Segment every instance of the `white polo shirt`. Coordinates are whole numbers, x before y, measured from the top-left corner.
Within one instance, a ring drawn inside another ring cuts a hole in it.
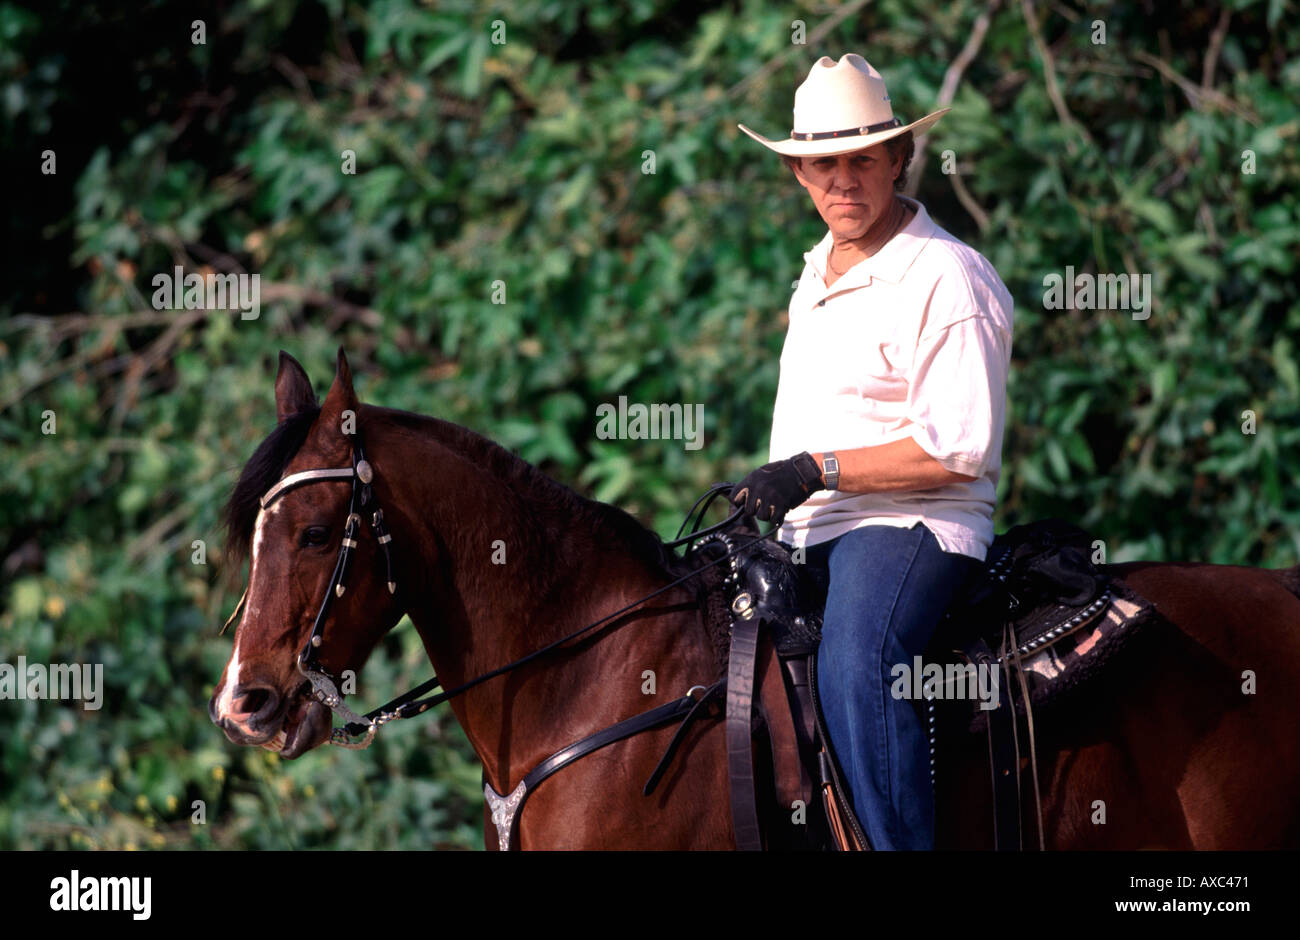
[[[906,200],[917,212],[906,226],[871,257],[855,265],[827,289],[824,279],[831,232],[805,256],[806,265],[790,304],[768,459],[781,460],[803,452],[842,451],[910,438],[946,468],[978,478],[921,491],[860,494],[822,490],[788,513],[777,538],[794,546],[819,544],[868,524],[908,527],[919,521],[931,529],[943,549],[983,560],[994,536],[992,517],[1000,469],[1013,319],[1012,298],[988,260],[935,224],[919,201]]]

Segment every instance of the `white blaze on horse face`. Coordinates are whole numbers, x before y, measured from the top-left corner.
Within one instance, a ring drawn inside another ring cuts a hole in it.
[[[244,621],[257,616],[260,612],[260,600],[261,594],[257,580],[257,568],[258,562],[264,542],[266,524],[283,508],[283,503],[276,503],[268,510],[260,510],[256,521],[251,556],[249,580],[249,602],[241,622],[241,628]]]
[[[225,683],[217,703],[217,712],[219,717],[224,718],[231,714],[233,701],[233,689],[237,686],[240,668],[239,650],[237,643],[226,671]]]
[[[256,588],[257,563],[264,542],[265,524],[280,510],[281,504],[271,506],[270,510],[260,510],[256,521],[251,556],[248,593],[248,600],[239,624],[236,629],[236,640],[231,659],[226,669],[226,680],[217,704],[218,712],[223,717],[231,713],[233,705],[233,691],[239,684],[239,675],[241,666],[238,640],[245,622],[258,615],[260,609],[257,603],[260,593]]]

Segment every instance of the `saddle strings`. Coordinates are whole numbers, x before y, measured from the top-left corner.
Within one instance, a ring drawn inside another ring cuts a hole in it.
[[[1015,778],[1017,794],[1017,810],[1022,805],[1022,798],[1020,760],[1021,754],[1018,730],[1018,722],[1015,711],[1014,688],[1011,677],[1009,638],[1011,627],[1010,620],[1004,622],[1002,639],[999,651],[999,657],[1003,670],[1004,680],[1007,684],[1013,744],[1015,755]],[[1018,850],[1023,851],[1023,815],[1018,811],[1017,820]]]
[[[1009,620],[1004,623],[1003,638],[999,655],[1008,686],[1008,700],[1016,759],[1017,806],[1021,805],[1022,797],[1019,762],[1021,756],[1018,729],[1018,720],[1015,713],[1014,687],[1010,685],[1013,661],[1016,680],[1020,688],[1026,711],[1029,760],[1034,790],[1039,850],[1045,852],[1045,841],[1040,784],[1036,751],[1036,736],[1030,692],[1026,681],[1018,643],[1013,625]],[[1017,825],[1020,841],[1020,850],[1024,850],[1022,816],[1018,812]],[[990,764],[992,768],[991,721],[990,717]]]
[[[1030,766],[1034,789],[1038,839],[1040,852],[1045,852],[1045,837],[1043,823],[1042,805],[1036,748],[1036,736],[1031,698],[1019,650],[1019,645],[1013,628],[1009,628],[1012,641],[1012,653],[1016,667],[1016,673],[1021,689],[1026,708],[1027,730],[1029,741]]]

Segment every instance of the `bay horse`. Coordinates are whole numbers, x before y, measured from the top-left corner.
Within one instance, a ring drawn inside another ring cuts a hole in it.
[[[408,614],[445,689],[451,689],[607,617],[600,629],[464,691],[448,701],[498,795],[510,794],[528,770],[573,741],[717,679],[716,655],[695,584],[675,582],[691,569],[656,536],[620,509],[583,498],[484,437],[440,419],[359,403],[342,348],[333,383],[320,405],[302,365],[282,351],[275,386],[277,425],[246,464],[225,511],[232,559],[252,558],[231,656],[209,703],[210,718],[237,744],[268,747],[291,760],[330,740],[333,715],[311,692],[301,661],[317,662],[324,676],[360,670],[382,636]],[[1236,849],[1300,847],[1300,749],[1296,749],[1300,683],[1300,567],[1274,570],[1200,564],[1130,563],[1107,568],[1156,605],[1164,620],[1089,695],[1081,696],[1038,737],[1047,849]],[[667,724],[624,738],[571,763],[534,790],[516,822],[516,845],[523,849],[732,849],[734,845],[722,721],[693,722],[656,791],[648,798],[640,791],[675,733]],[[936,785],[937,845],[973,849],[992,847],[992,798],[984,738],[970,735]],[[372,533],[352,523],[348,483],[364,474],[385,519]],[[779,670],[759,666],[754,695],[784,697]],[[499,847],[485,808],[485,846]]]

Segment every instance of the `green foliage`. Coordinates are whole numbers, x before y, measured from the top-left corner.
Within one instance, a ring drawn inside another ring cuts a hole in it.
[[[367,754],[316,751],[293,763],[227,745],[204,711],[230,647],[214,633],[238,597],[240,572],[221,582],[217,513],[243,462],[272,423],[275,353],[286,347],[325,389],[335,346],[347,346],[364,400],[447,418],[487,434],[581,491],[618,503],[667,535],[698,492],[765,459],[790,287],[824,228],[780,161],[738,133],[737,120],[777,136],[787,127],[792,93],[816,55],[860,49],[887,75],[896,108],[910,119],[928,110],[983,4],[958,2],[933,13],[896,0],[863,6],[813,47],[790,46],[791,19],[823,23],[823,4],[680,4],[643,0],[603,7],[550,0],[505,3],[244,1],[208,25],[208,45],[192,47],[185,5],[155,1],[135,21],[64,2],[46,19],[0,4],[4,149],[24,161],[9,177],[44,200],[15,215],[0,338],[1,527],[6,585],[0,661],[104,662],[104,709],[0,701],[0,847],[416,847],[482,844],[478,764],[449,713],[388,729]],[[1141,557],[1279,566],[1300,558],[1300,498],[1284,467],[1300,465],[1297,260],[1300,256],[1300,65],[1296,27],[1277,3],[1235,3],[1210,86],[1200,87],[1218,13],[1186,1],[1154,21],[1138,8],[1040,11],[1046,63],[1018,4],[1003,4],[933,139],[918,195],[938,222],[989,256],[1018,302],[998,528],[1055,514],[1093,528],[1116,561]],[[262,315],[153,310],[151,278],[176,266],[261,273]],[[627,399],[705,404],[705,448],[595,439],[595,407]],[[1043,308],[1043,277],[1065,270],[1150,274],[1156,299],[1151,316]],[[423,676],[422,654],[409,629],[392,637],[364,673],[361,700],[375,703]],[[59,139],[59,177],[42,181],[32,170],[49,134]],[[939,172],[942,151],[953,150],[961,180]],[[190,564],[193,540],[206,541],[209,566]],[[189,824],[197,799],[207,801],[208,826]],[[1065,116],[1047,90],[1046,69],[1059,85]],[[1095,17],[1106,20],[1107,44],[1091,41]],[[45,411],[56,413],[57,434],[40,433]],[[345,150],[355,152],[356,175],[341,173]],[[96,50],[93,72],[70,48]]]

